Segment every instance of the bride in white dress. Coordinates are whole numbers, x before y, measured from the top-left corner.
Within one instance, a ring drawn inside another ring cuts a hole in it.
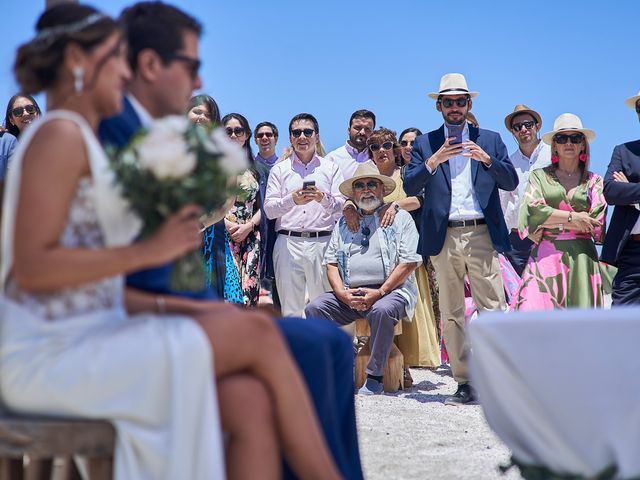
[[[300,478],[340,478],[326,446],[304,383],[279,332],[268,317],[218,303],[204,302],[158,305],[164,311],[154,315],[154,297],[127,302],[122,274],[162,264],[201,246],[197,206],[189,206],[172,217],[151,238],[131,244],[140,226],[115,191],[107,160],[94,134],[100,119],[119,112],[125,84],[130,75],[120,32],[113,20],[84,5],[65,4],[50,9],[38,20],[36,37],[18,50],[15,69],[20,86],[29,94],[46,89],[51,111],[26,133],[12,160],[4,198],[0,279],[3,293],[0,303],[0,401],[15,412],[111,419],[117,430],[115,478],[136,480],[225,479],[224,452],[216,394],[216,379],[220,393],[222,426],[233,434],[237,428],[245,435],[242,442],[229,442],[226,455],[230,476],[247,477],[252,470],[260,472],[259,478],[279,478],[281,453]],[[190,317],[172,312],[191,311]]]

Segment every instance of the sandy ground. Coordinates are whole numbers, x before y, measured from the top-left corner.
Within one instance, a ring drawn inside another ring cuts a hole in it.
[[[472,480],[497,479],[512,480],[521,478],[514,467],[504,476],[496,469],[499,465],[508,463],[509,451],[488,427],[479,405],[469,405],[457,407],[443,405],[444,399],[455,391],[456,385],[447,366],[434,371],[426,369],[411,369],[415,385],[410,389],[396,393],[377,396],[356,396],[356,404],[361,455],[366,480],[411,479],[467,479]]]

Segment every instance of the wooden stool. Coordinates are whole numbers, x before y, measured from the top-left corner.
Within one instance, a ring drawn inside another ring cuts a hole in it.
[[[403,388],[404,368],[404,357],[394,342],[392,342],[390,353],[385,365],[383,377],[384,392],[395,392]],[[371,353],[369,343],[370,339],[367,342],[358,353],[356,357],[356,364],[355,383],[357,388],[361,388],[364,384],[366,379],[366,369]],[[356,335],[370,337],[371,333],[368,321],[364,318],[360,318],[355,321],[356,327]],[[402,319],[394,326],[394,336],[402,335]]]
[[[19,416],[0,411],[0,480],[51,480],[54,458],[63,458],[68,466],[65,479],[81,479],[80,475],[72,459],[75,455],[87,458],[88,463],[89,480],[111,480],[113,475],[113,458],[115,442],[115,431],[112,425],[106,421],[46,418]],[[28,462],[24,461],[27,456]]]

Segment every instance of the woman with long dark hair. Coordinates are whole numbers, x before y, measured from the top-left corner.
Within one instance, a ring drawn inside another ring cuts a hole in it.
[[[39,106],[33,96],[22,93],[18,93],[11,97],[7,105],[4,123],[6,130],[18,139],[22,132],[38,117],[42,114]]]

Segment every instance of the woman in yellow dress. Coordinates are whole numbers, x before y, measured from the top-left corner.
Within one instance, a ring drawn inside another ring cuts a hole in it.
[[[433,312],[427,270],[422,264],[415,272],[418,286],[418,299],[416,311],[411,322],[403,324],[403,332],[397,339],[397,344],[404,357],[405,366],[418,367],[436,367],[441,365],[436,320]],[[372,133],[367,142],[367,146],[371,157],[381,174],[391,177],[396,182],[397,188],[389,195],[384,198],[385,203],[391,203],[409,212],[420,208],[421,200],[417,197],[408,197],[404,191],[401,175],[401,167],[400,146],[397,141],[395,132],[382,127]]]

